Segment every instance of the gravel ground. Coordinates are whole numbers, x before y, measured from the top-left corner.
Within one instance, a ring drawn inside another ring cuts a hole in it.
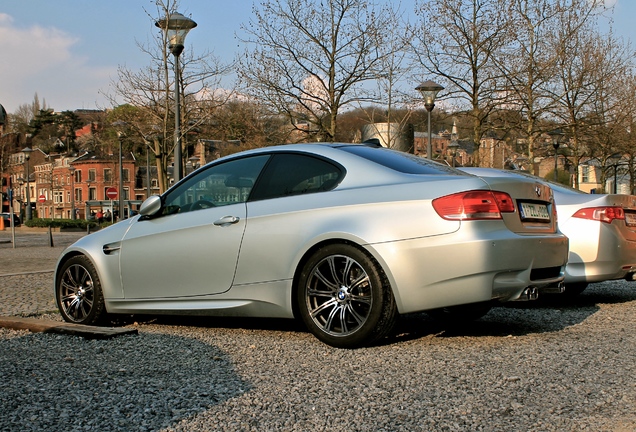
[[[0,329],[0,431],[192,431],[207,430],[268,431],[636,431],[636,284],[618,281],[593,285],[578,298],[569,301],[551,299],[496,308],[469,327],[447,330],[420,313],[403,317],[394,336],[380,346],[355,350],[338,350],[322,344],[292,320],[202,319],[139,317],[116,324],[138,327],[139,335],[102,340]],[[0,315],[33,315],[60,320],[51,297],[51,274],[0,276]],[[35,303],[23,299],[39,290]]]

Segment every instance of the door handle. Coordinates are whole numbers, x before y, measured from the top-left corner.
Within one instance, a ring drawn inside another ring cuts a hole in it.
[[[214,222],[214,225],[219,226],[227,226],[238,223],[240,219],[239,217],[233,216],[224,216]]]

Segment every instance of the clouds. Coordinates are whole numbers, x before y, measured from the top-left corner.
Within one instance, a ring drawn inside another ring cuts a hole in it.
[[[30,103],[35,93],[57,111],[81,108],[96,108],[96,102],[100,97],[98,91],[116,70],[116,66],[109,68],[92,67],[89,63],[88,58],[77,53],[74,49],[81,39],[53,26],[45,27],[38,25],[22,27],[8,14],[0,13],[0,39],[2,43],[2,60],[0,64],[0,102],[9,113],[15,111],[20,104]],[[94,94],[93,100],[83,100],[87,95]]]

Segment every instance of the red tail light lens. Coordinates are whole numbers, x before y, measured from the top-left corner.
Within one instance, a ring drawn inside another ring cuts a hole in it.
[[[577,218],[600,221],[602,222],[609,223],[616,219],[619,220],[625,220],[625,215],[623,207],[609,206],[611,207],[602,207],[584,208],[577,211],[573,216],[573,217]]]
[[[470,191],[450,195],[433,200],[432,204],[437,213],[443,218],[449,220],[468,220],[491,219],[501,219],[501,213],[508,212],[514,212],[515,208],[512,198],[506,193],[495,191]]]

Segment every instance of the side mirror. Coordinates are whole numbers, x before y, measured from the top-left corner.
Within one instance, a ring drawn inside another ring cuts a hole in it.
[[[139,211],[140,215],[145,216],[152,216],[158,213],[161,209],[161,198],[159,195],[155,195],[148,198],[144,201],[140,207]]]

